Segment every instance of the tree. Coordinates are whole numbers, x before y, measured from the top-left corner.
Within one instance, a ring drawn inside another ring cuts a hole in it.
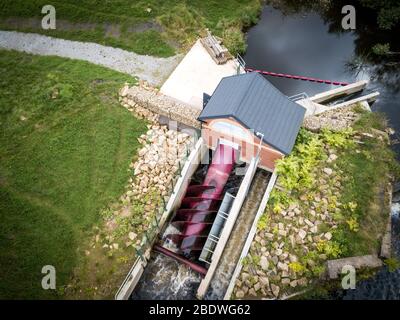
[[[389,30],[393,28],[400,23],[400,2],[397,0],[359,0],[362,5],[369,8],[373,9],[377,11],[377,21],[380,28],[384,29]]]

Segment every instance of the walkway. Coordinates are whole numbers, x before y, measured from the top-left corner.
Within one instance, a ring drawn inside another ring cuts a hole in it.
[[[234,60],[230,60],[224,64],[217,65],[202,44],[198,40],[184,58],[161,88],[160,92],[201,110],[203,109],[203,94],[212,95],[215,89],[223,77],[231,76],[237,74],[237,65]]]
[[[93,43],[73,41],[50,37],[32,33],[24,33],[12,31],[0,31],[0,49],[14,50],[39,55],[52,55],[74,59],[83,60],[109,68],[129,75],[136,76],[140,79],[148,81],[151,85],[156,86],[161,85],[173,71],[179,62],[181,57],[179,55],[167,58],[159,58],[150,56],[140,55],[120,49],[101,45]]]

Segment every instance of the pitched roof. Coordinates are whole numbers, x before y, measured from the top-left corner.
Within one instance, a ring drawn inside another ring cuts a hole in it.
[[[215,90],[211,98],[197,120],[203,121],[207,119],[223,118],[232,117],[249,129],[253,129],[255,133],[259,132],[264,134],[263,141],[286,155],[291,152],[306,111],[305,108],[292,101],[270,83],[270,82],[257,72],[247,73],[223,78]]]

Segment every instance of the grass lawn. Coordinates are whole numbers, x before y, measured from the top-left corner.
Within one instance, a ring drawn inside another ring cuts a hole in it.
[[[186,0],[138,0],[134,1],[126,0],[101,1],[95,0],[70,0],[66,1],[58,0],[3,0],[0,6],[0,28],[30,32],[34,32],[73,40],[90,41],[134,51],[140,54],[147,54],[164,57],[174,55],[176,45],[184,47],[192,42],[201,30],[207,27],[220,36],[224,38],[228,47],[233,53],[244,50],[245,44],[242,28],[249,26],[256,21],[261,8],[260,0]],[[41,30],[42,6],[52,4],[56,8],[57,30]]]
[[[88,63],[53,57],[41,57],[7,51],[0,51],[0,160],[0,298],[54,298],[56,293],[41,289],[42,265],[53,265],[57,272],[57,287],[67,283],[76,264],[80,258],[77,249],[79,245],[87,240],[91,229],[99,220],[99,210],[121,194],[129,176],[129,164],[138,146],[137,137],[146,130],[145,123],[136,119],[118,104],[118,89],[127,81],[132,83],[136,80],[128,76]]]
[[[387,128],[387,121],[382,113],[372,113],[363,111],[361,117],[354,125],[354,130],[371,135],[375,137],[361,136],[363,144],[342,154],[337,163],[338,167],[348,179],[345,180],[340,199],[342,203],[354,202],[358,206],[354,209],[353,216],[358,220],[355,231],[341,226],[335,235],[342,247],[348,249],[343,253],[347,256],[354,256],[380,252],[381,241],[388,219],[388,199],[387,188],[392,176],[396,180],[400,175],[400,164],[396,162],[394,153],[387,144],[387,137],[379,136],[379,131],[384,132]]]

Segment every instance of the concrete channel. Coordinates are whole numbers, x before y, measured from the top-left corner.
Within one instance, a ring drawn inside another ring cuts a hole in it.
[[[198,274],[186,266],[169,257],[153,251],[147,258],[147,263],[141,265],[139,269],[129,278],[137,280],[125,284],[126,289],[121,291],[124,295],[117,295],[116,299],[192,299],[199,298],[198,288],[202,288],[202,282],[206,294],[199,297],[206,299],[224,299],[227,290],[241,257],[242,252],[255,219],[260,205],[270,180],[271,173],[257,167],[257,161],[253,161],[246,169],[246,173],[241,183],[236,200],[236,210],[226,224],[223,230],[224,234],[218,243],[219,247],[214,254],[218,253],[208,268],[208,274],[204,279]],[[194,152],[186,166],[193,168],[189,172],[193,173],[202,150],[205,146],[200,141],[196,146]],[[187,183],[181,183],[179,190],[175,190],[176,199],[181,198],[187,187]],[[177,202],[169,209],[170,213],[178,206]],[[191,176],[185,175],[186,181],[190,180]],[[164,235],[171,231],[163,229]],[[159,238],[163,240],[163,235],[160,234]]]
[[[230,237],[226,245],[218,266],[211,281],[210,286],[205,296],[205,300],[222,300],[227,290],[235,269],[239,261],[240,256],[253,222],[256,217],[257,210],[259,206],[272,174],[259,168],[254,177],[245,201],[238,217],[236,221]]]

